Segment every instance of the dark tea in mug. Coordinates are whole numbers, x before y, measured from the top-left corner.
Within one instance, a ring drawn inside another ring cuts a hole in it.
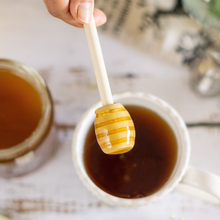
[[[154,193],[162,187],[167,181],[171,175],[177,159],[177,141],[174,133],[166,121],[157,114],[152,111],[142,107],[136,106],[125,106],[131,116],[135,126],[136,134],[135,146],[130,152],[118,155],[108,155],[103,153],[97,142],[95,134],[94,126],[91,127],[87,135],[84,151],[84,162],[87,173],[93,182],[102,190],[114,196],[125,198],[140,198],[148,196]]]

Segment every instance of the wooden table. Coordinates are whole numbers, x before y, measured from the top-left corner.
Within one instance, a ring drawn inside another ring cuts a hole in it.
[[[42,167],[28,175],[19,178],[7,179],[0,178],[0,212],[15,220],[66,220],[70,219],[79,220],[88,219],[103,220],[136,219],[140,220],[151,219],[167,220],[173,216],[177,219],[196,219],[203,220],[220,218],[220,206],[207,203],[177,192],[173,192],[154,204],[136,208],[127,208],[113,207],[104,203],[97,198],[83,186],[74,169],[71,156],[71,142],[75,127],[81,116],[94,102],[100,101],[90,56],[85,36],[84,30],[72,27],[49,15],[42,1],[26,0],[15,1],[11,0],[1,0],[0,5],[0,25],[1,29],[0,40],[0,57],[13,59],[27,64],[35,68],[46,80],[52,93],[56,111],[55,120],[58,131],[58,137],[59,145],[56,154]],[[100,39],[113,93],[128,91],[139,91],[156,95],[171,104],[182,116],[186,123],[212,122],[220,121],[220,101],[219,97],[205,99],[197,96],[189,87],[189,72],[183,67],[178,67],[129,48],[110,38],[100,35]],[[189,129],[192,145],[192,151],[190,163],[200,168],[220,175],[220,128],[201,127],[197,126]]]

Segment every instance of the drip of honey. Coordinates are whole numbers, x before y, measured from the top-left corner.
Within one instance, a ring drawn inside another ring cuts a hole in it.
[[[42,116],[42,105],[40,97],[38,93],[34,87],[30,83],[26,81],[22,78],[14,74],[11,70],[0,69],[0,149],[4,149],[9,148],[16,145],[20,143],[30,136],[37,126]]]

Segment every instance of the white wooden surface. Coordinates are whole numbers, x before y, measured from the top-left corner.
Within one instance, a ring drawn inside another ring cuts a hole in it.
[[[112,207],[102,202],[91,194],[83,185],[79,179],[73,167],[71,156],[71,142],[75,127],[84,111],[95,102],[99,100],[98,90],[96,85],[90,56],[85,36],[84,30],[72,27],[49,15],[42,1],[30,0],[0,0],[0,57],[12,59],[25,63],[35,68],[46,80],[52,93],[56,112],[55,118],[58,129],[59,149],[53,157],[42,167],[36,171],[26,176],[12,179],[6,179],[0,178],[0,213],[4,214],[15,220],[67,220],[71,219],[78,220],[90,219],[103,220],[118,219],[146,220],[166,220],[173,216],[177,219],[189,220],[194,219],[204,220],[209,219],[220,219],[220,206],[209,204],[176,192],[171,193],[158,202],[143,207],[133,208],[126,208]],[[176,108],[186,122],[204,122],[220,121],[220,101],[219,97],[208,99],[199,98],[189,89],[188,82],[189,74],[185,68],[174,66],[145,54],[133,50],[105,36],[100,36],[103,51],[113,93],[128,91],[140,91],[153,94],[164,99]],[[220,128],[211,128],[198,127],[189,129],[192,142],[192,153],[190,163],[200,168],[220,175]],[[135,77],[127,77],[130,73]]]

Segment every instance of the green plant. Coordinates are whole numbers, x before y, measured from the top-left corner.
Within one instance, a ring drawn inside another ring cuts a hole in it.
[[[218,0],[211,0],[208,2],[209,8],[209,10],[212,15],[218,18],[220,18],[220,1]]]

